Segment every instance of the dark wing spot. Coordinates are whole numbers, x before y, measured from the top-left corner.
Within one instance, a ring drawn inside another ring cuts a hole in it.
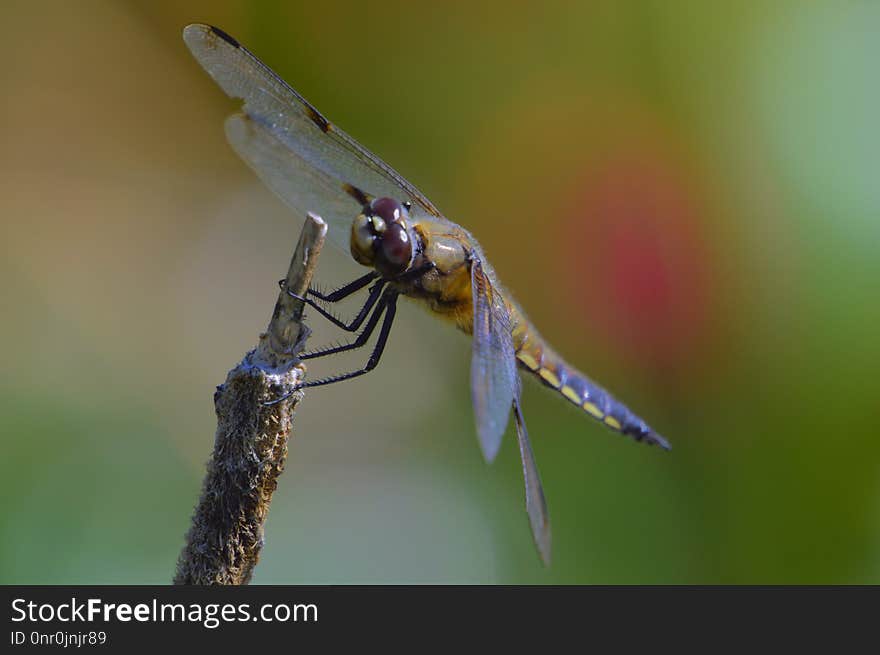
[[[216,35],[221,38],[235,48],[240,48],[240,43],[228,34],[219,28],[214,26],[210,26],[211,31]]]
[[[308,105],[305,107],[310,119],[325,133],[329,132],[332,128],[330,122],[326,119],[312,107]]]
[[[365,207],[371,203],[373,196],[352,185],[347,183],[343,183],[342,187],[344,191],[356,200],[361,206]]]

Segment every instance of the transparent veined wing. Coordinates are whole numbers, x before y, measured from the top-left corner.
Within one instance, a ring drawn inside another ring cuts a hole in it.
[[[312,166],[293,151],[287,148],[265,124],[253,120],[246,114],[234,114],[227,119],[225,125],[227,139],[235,151],[254,171],[267,187],[278,195],[303,218],[310,210],[321,216],[330,226],[328,233],[335,244],[348,251],[350,228],[353,219],[361,209],[355,198],[345,192],[341,183],[321,170]]]
[[[238,126],[229,127],[241,140],[234,145],[238,153],[266,180],[274,180],[273,191],[298,212],[303,212],[302,196],[309,195],[308,186],[312,180],[302,173],[309,168],[318,170],[323,181],[337,181],[335,185],[323,184],[321,192],[327,194],[327,201],[341,206],[346,202],[356,210],[345,218],[330,216],[322,205],[308,206],[304,210],[317,212],[330,223],[330,237],[347,250],[350,224],[360,207],[346,192],[342,184],[349,184],[373,196],[387,196],[412,203],[415,212],[440,217],[440,213],[432,203],[401,175],[329,121],[267,66],[234,39],[217,28],[201,24],[193,24],[184,28],[184,40],[196,59],[229,96],[244,100],[243,111],[253,125],[260,126],[257,142],[251,144],[247,139],[248,132],[236,131]],[[270,137],[278,142],[272,157],[267,158]],[[284,148],[293,154],[288,160],[280,155]],[[271,163],[275,170],[264,170]]]
[[[520,399],[516,398],[513,404],[513,409],[519,446],[523,469],[526,506],[534,542],[544,564],[549,566],[551,553],[551,532],[548,512],[541,481],[534,458],[520,405]]]
[[[496,292],[479,259],[475,259],[471,266],[471,277],[473,304],[473,321],[471,379],[471,393],[480,444],[485,458],[490,462],[497,456],[513,403],[519,394],[519,380],[508,312],[500,293]]]

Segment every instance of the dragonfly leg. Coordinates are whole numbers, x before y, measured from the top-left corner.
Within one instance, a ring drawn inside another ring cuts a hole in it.
[[[349,332],[354,332],[358,330],[367,316],[378,300],[386,283],[385,280],[379,279],[373,286],[366,301],[353,320],[347,323],[322,307],[309,297],[302,298],[288,292],[292,296],[296,297],[314,309],[333,324],[342,329]]]
[[[385,347],[396,313],[397,292],[388,289],[383,295],[372,315],[369,323],[364,332],[368,336],[363,338],[364,343],[384,312],[384,318],[377,341],[367,363],[364,368],[342,374],[303,383],[278,398],[264,403],[267,407],[287,400],[296,391],[304,388],[328,385],[361,376],[374,369],[378,364]],[[363,343],[356,346],[352,343],[352,347],[360,347]],[[340,349],[350,349],[341,345]],[[321,354],[330,354],[328,351]]]
[[[334,303],[344,299],[366,286],[372,281],[378,277],[378,273],[373,271],[341,287],[330,293],[325,294],[313,289],[309,289],[308,293],[322,301]]]
[[[366,344],[373,332],[387,305],[387,301],[384,297],[375,307],[366,325],[362,331],[352,343],[320,348],[300,355],[300,359],[305,360],[310,359],[314,359],[360,348]],[[361,313],[363,314],[369,311],[369,307],[373,304],[368,301]]]
[[[308,288],[306,296],[312,296],[322,301],[331,303],[340,301],[348,297],[361,289],[378,277],[378,272],[371,272],[351,282],[340,287],[332,292],[326,294],[314,288]],[[303,302],[308,302],[308,298],[299,295],[286,288],[286,279],[280,279],[278,284],[289,296]]]
[[[298,387],[303,388],[322,386],[339,382],[361,376],[373,370],[379,362],[384,350],[395,317],[397,296],[395,291],[389,290],[383,296],[371,319],[371,323],[378,322],[378,318],[384,311],[384,318],[377,341],[366,365],[361,369],[317,380],[305,382]]]

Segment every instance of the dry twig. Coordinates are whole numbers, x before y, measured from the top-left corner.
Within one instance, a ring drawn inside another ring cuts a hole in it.
[[[177,565],[174,584],[217,584],[240,585],[249,582],[263,544],[264,525],[273,493],[286,459],[293,414],[303,395],[297,390],[286,401],[271,405],[264,404],[294,390],[305,372],[298,359],[309,330],[301,323],[303,303],[290,296],[285,289],[303,297],[309,286],[328,227],[319,217],[309,213],[291,262],[285,286],[279,295],[270,323],[255,349],[247,353],[242,361],[230,371],[225,382],[217,388],[214,399],[218,422],[213,453],[209,462],[201,497],[192,517],[192,523]]]

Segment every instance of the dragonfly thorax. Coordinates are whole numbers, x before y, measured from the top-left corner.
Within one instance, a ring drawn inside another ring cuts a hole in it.
[[[350,249],[352,256],[358,263],[375,268],[386,277],[395,277],[406,271],[411,265],[414,258],[413,238],[410,229],[409,217],[406,207],[394,199],[385,197],[373,199],[353,221],[351,230]]]

